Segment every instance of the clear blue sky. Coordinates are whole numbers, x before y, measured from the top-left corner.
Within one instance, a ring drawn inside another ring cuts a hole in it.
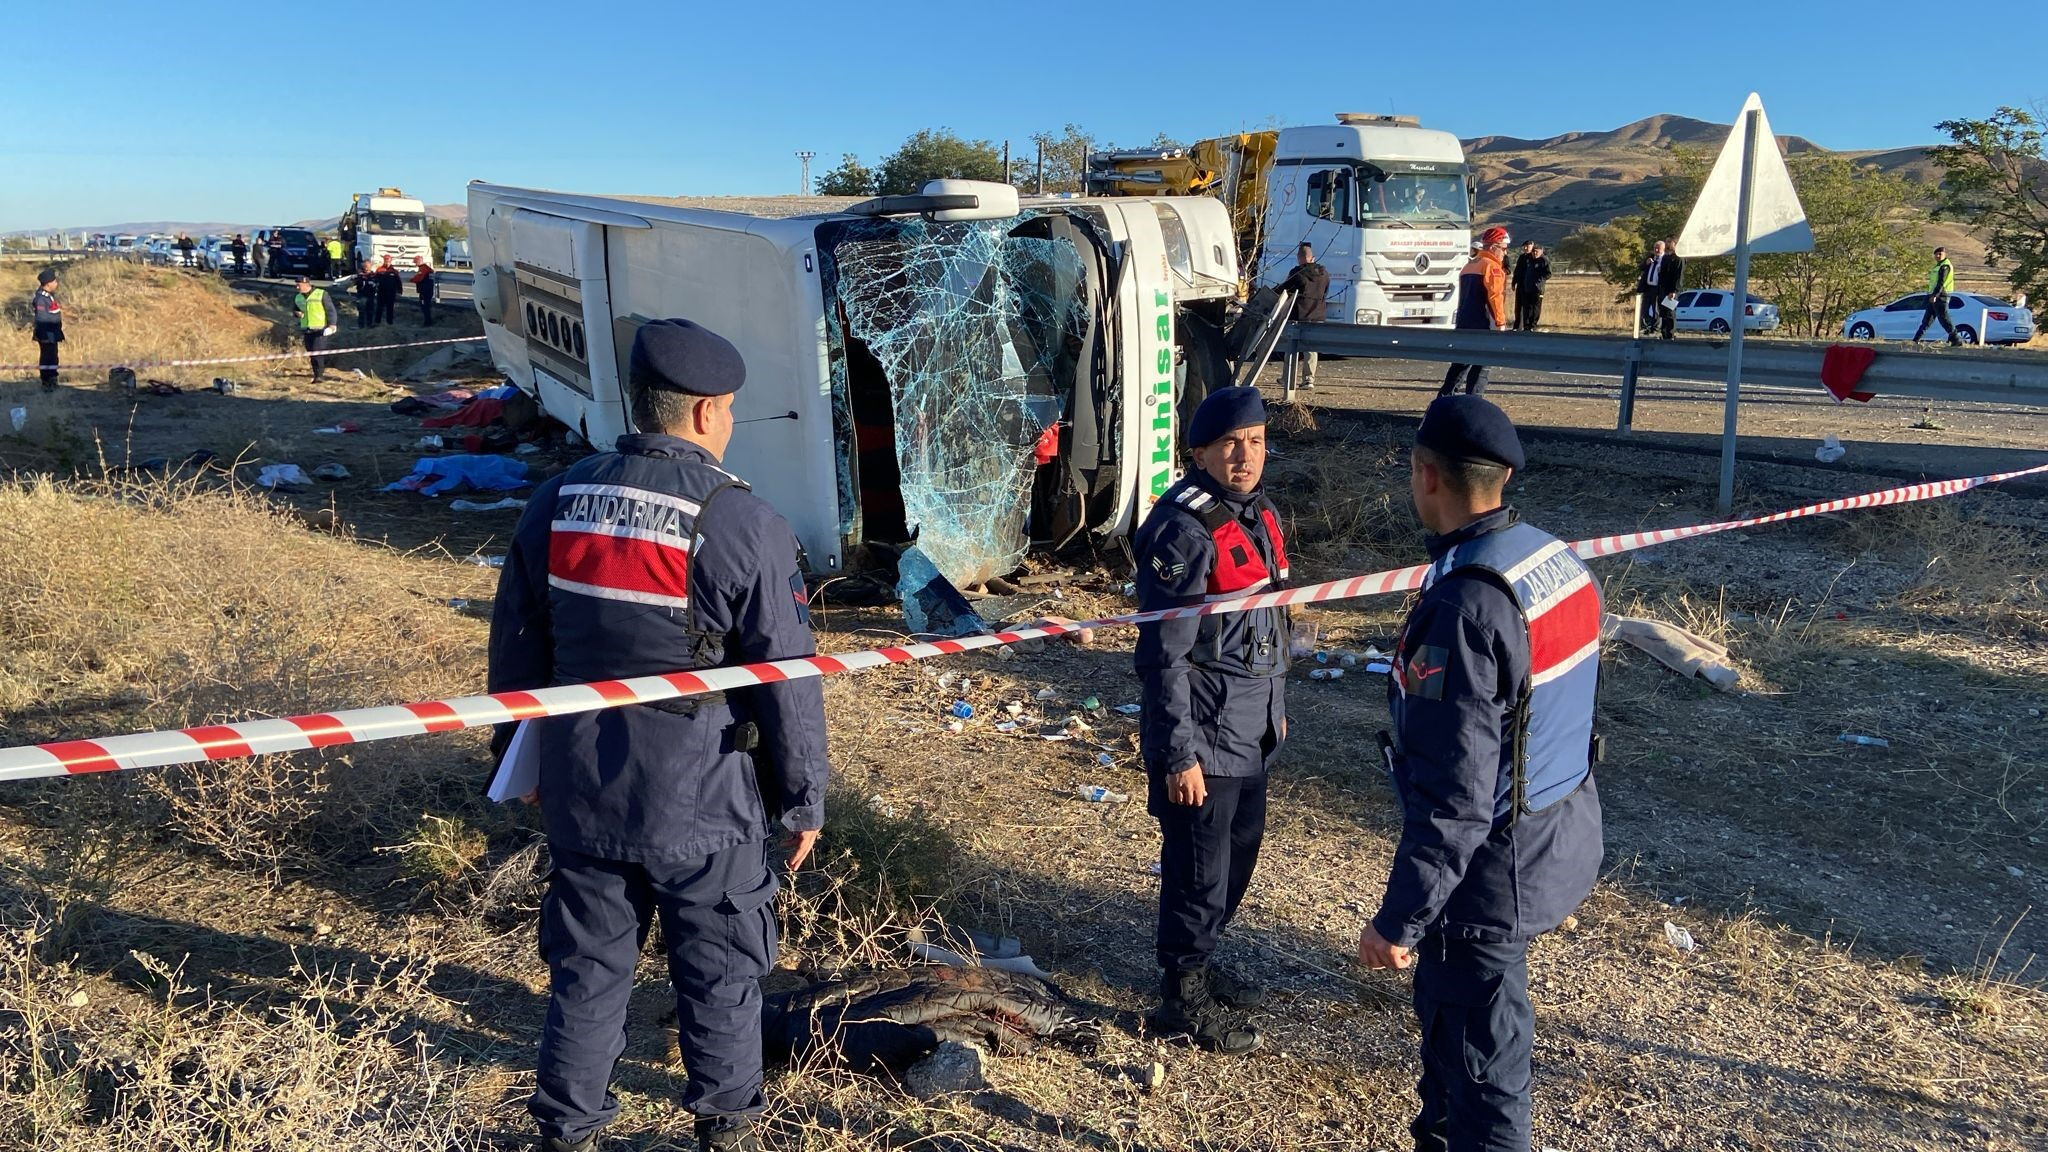
[[[1775,129],[1840,149],[1932,143],[1934,121],[2048,98],[2048,37],[2034,8],[2005,6],[1974,22],[1958,7],[1892,1],[1742,5],[1656,2],[1355,4],[1356,18],[1327,17],[1348,6],[1223,3],[1048,5],[953,3],[419,3],[317,5],[56,0],[15,13],[10,61],[0,78],[0,231],[150,219],[267,222],[339,213],[350,191],[394,183],[432,202],[459,201],[471,177],[588,192],[763,195],[797,190],[797,148],[817,151],[816,172],[851,151],[873,161],[917,129],[942,126],[999,142],[1073,122],[1106,139],[1137,143],[1160,131],[1188,140],[1265,122],[1322,123],[1338,110],[1401,111],[1464,136],[1608,129],[1657,112],[1728,121],[1749,89],[1761,91]],[[287,52],[266,48],[272,28],[287,34]],[[1491,67],[1473,67],[1482,44]]]

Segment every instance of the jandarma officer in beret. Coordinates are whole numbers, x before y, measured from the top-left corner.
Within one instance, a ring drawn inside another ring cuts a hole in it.
[[[1591,891],[1602,858],[1601,811],[1592,774],[1601,600],[1598,585],[1568,545],[1524,522],[1502,502],[1503,486],[1525,460],[1515,429],[1502,411],[1477,395],[1436,399],[1425,413],[1411,457],[1411,492],[1433,562],[1398,639],[1389,696],[1394,733],[1383,741],[1403,815],[1402,832],[1380,911],[1360,933],[1359,960],[1374,968],[1414,968],[1414,1002],[1421,1029],[1420,1111],[1411,1128],[1417,1150],[1463,1152],[1525,1150],[1530,1147],[1532,1013],[1527,993],[1527,948],[1534,937],[1557,927]]]
[[[1188,1035],[1205,1048],[1234,1055],[1255,1050],[1260,1037],[1243,1012],[1263,1001],[1263,991],[1209,962],[1253,875],[1265,828],[1268,769],[1286,734],[1284,688],[1290,630],[1286,608],[1268,608],[1140,625],[1135,662],[1142,681],[1141,750],[1148,774],[1148,810],[1160,822],[1162,838],[1157,956],[1162,972],[1162,1004],[1152,1023],[1161,1031]],[[1289,572],[1277,510],[1262,492],[1267,413],[1255,387],[1231,387],[1212,392],[1193,415],[1187,433],[1195,466],[1157,501],[1137,535],[1137,593],[1142,611],[1185,606],[1279,589]]]
[[[814,678],[653,704],[624,706],[539,721],[539,800],[554,869],[542,910],[539,946],[551,970],[551,998],[530,1105],[548,1152],[588,1149],[619,1109],[608,1082],[621,1052],[635,965],[654,917],[660,918],[678,1005],[679,1037],[688,1073],[682,1104],[696,1115],[700,1149],[758,1149],[752,1117],[763,1109],[759,979],[774,963],[776,874],[767,843],[776,824],[793,835],[792,869],[808,855],[823,823],[827,768],[822,691]],[[657,320],[639,329],[631,351],[629,392],[635,432],[538,487],[516,532],[502,575],[492,624],[489,688],[497,692],[800,657],[815,653],[794,534],[782,517],[717,464],[733,433],[733,396],[745,379],[741,356],[724,338],[685,320]]]

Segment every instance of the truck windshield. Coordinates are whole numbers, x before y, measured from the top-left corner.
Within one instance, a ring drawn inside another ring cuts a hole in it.
[[[419,213],[384,211],[373,211],[367,214],[369,232],[373,234],[396,234],[423,235],[425,231],[424,215]]]
[[[1360,182],[1365,191],[1363,217],[1365,221],[1398,220],[1420,225],[1466,225],[1469,221],[1466,190],[1462,178],[1454,174],[1395,173],[1383,181],[1367,179]]]

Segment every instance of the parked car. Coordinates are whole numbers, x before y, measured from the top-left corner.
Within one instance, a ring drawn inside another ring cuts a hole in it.
[[[143,245],[142,238],[127,234],[113,236],[108,242],[108,252],[117,258],[128,260],[138,259]]]
[[[1960,339],[1967,344],[1983,343],[1997,345],[2026,343],[2034,334],[2032,310],[1992,297],[1958,292],[1949,296],[1949,317]],[[1844,321],[1843,334],[1850,339],[1912,340],[1925,313],[1928,295],[1918,292],[1880,306],[1852,313]],[[1946,335],[1937,323],[1932,323],[1926,338],[1944,340]]]
[[[304,228],[284,227],[275,230],[281,245],[273,249],[273,263],[268,272],[273,277],[303,273],[310,276],[318,275],[326,263],[326,257],[313,232]]]
[[[443,267],[454,268],[468,268],[473,267],[469,244],[466,239],[450,239],[446,241],[442,263]]]
[[[1731,314],[1734,297],[1732,291],[1708,289],[1683,292],[1678,295],[1674,326],[1678,329],[1726,333],[1731,331]],[[1744,313],[1745,332],[1773,331],[1780,326],[1778,308],[1753,295],[1748,295]]]
[[[214,272],[231,272],[234,267],[234,259],[232,251],[232,237],[208,236],[202,243],[195,254],[201,267]]]
[[[144,259],[146,263],[157,265],[171,265],[178,261],[178,253],[174,245],[174,238],[169,236],[155,235],[148,238],[144,246]]]

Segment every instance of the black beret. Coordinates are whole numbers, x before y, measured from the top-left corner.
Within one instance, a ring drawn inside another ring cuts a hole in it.
[[[744,361],[736,348],[722,337],[684,318],[647,321],[636,333],[630,357],[630,381],[634,388],[674,391],[699,396],[718,396],[737,392],[745,381]]]
[[[58,273],[53,269],[44,269],[38,273],[38,286],[54,282],[58,279]]]
[[[1429,405],[1417,434],[1416,443],[1448,459],[1489,461],[1518,471],[1524,467],[1525,455],[1512,422],[1502,410],[1482,397],[1469,394],[1458,394],[1438,398]]]
[[[1211,392],[1198,407],[1187,428],[1187,444],[1197,447],[1205,446],[1238,429],[1265,424],[1267,417],[1262,398],[1256,386],[1223,387]]]

